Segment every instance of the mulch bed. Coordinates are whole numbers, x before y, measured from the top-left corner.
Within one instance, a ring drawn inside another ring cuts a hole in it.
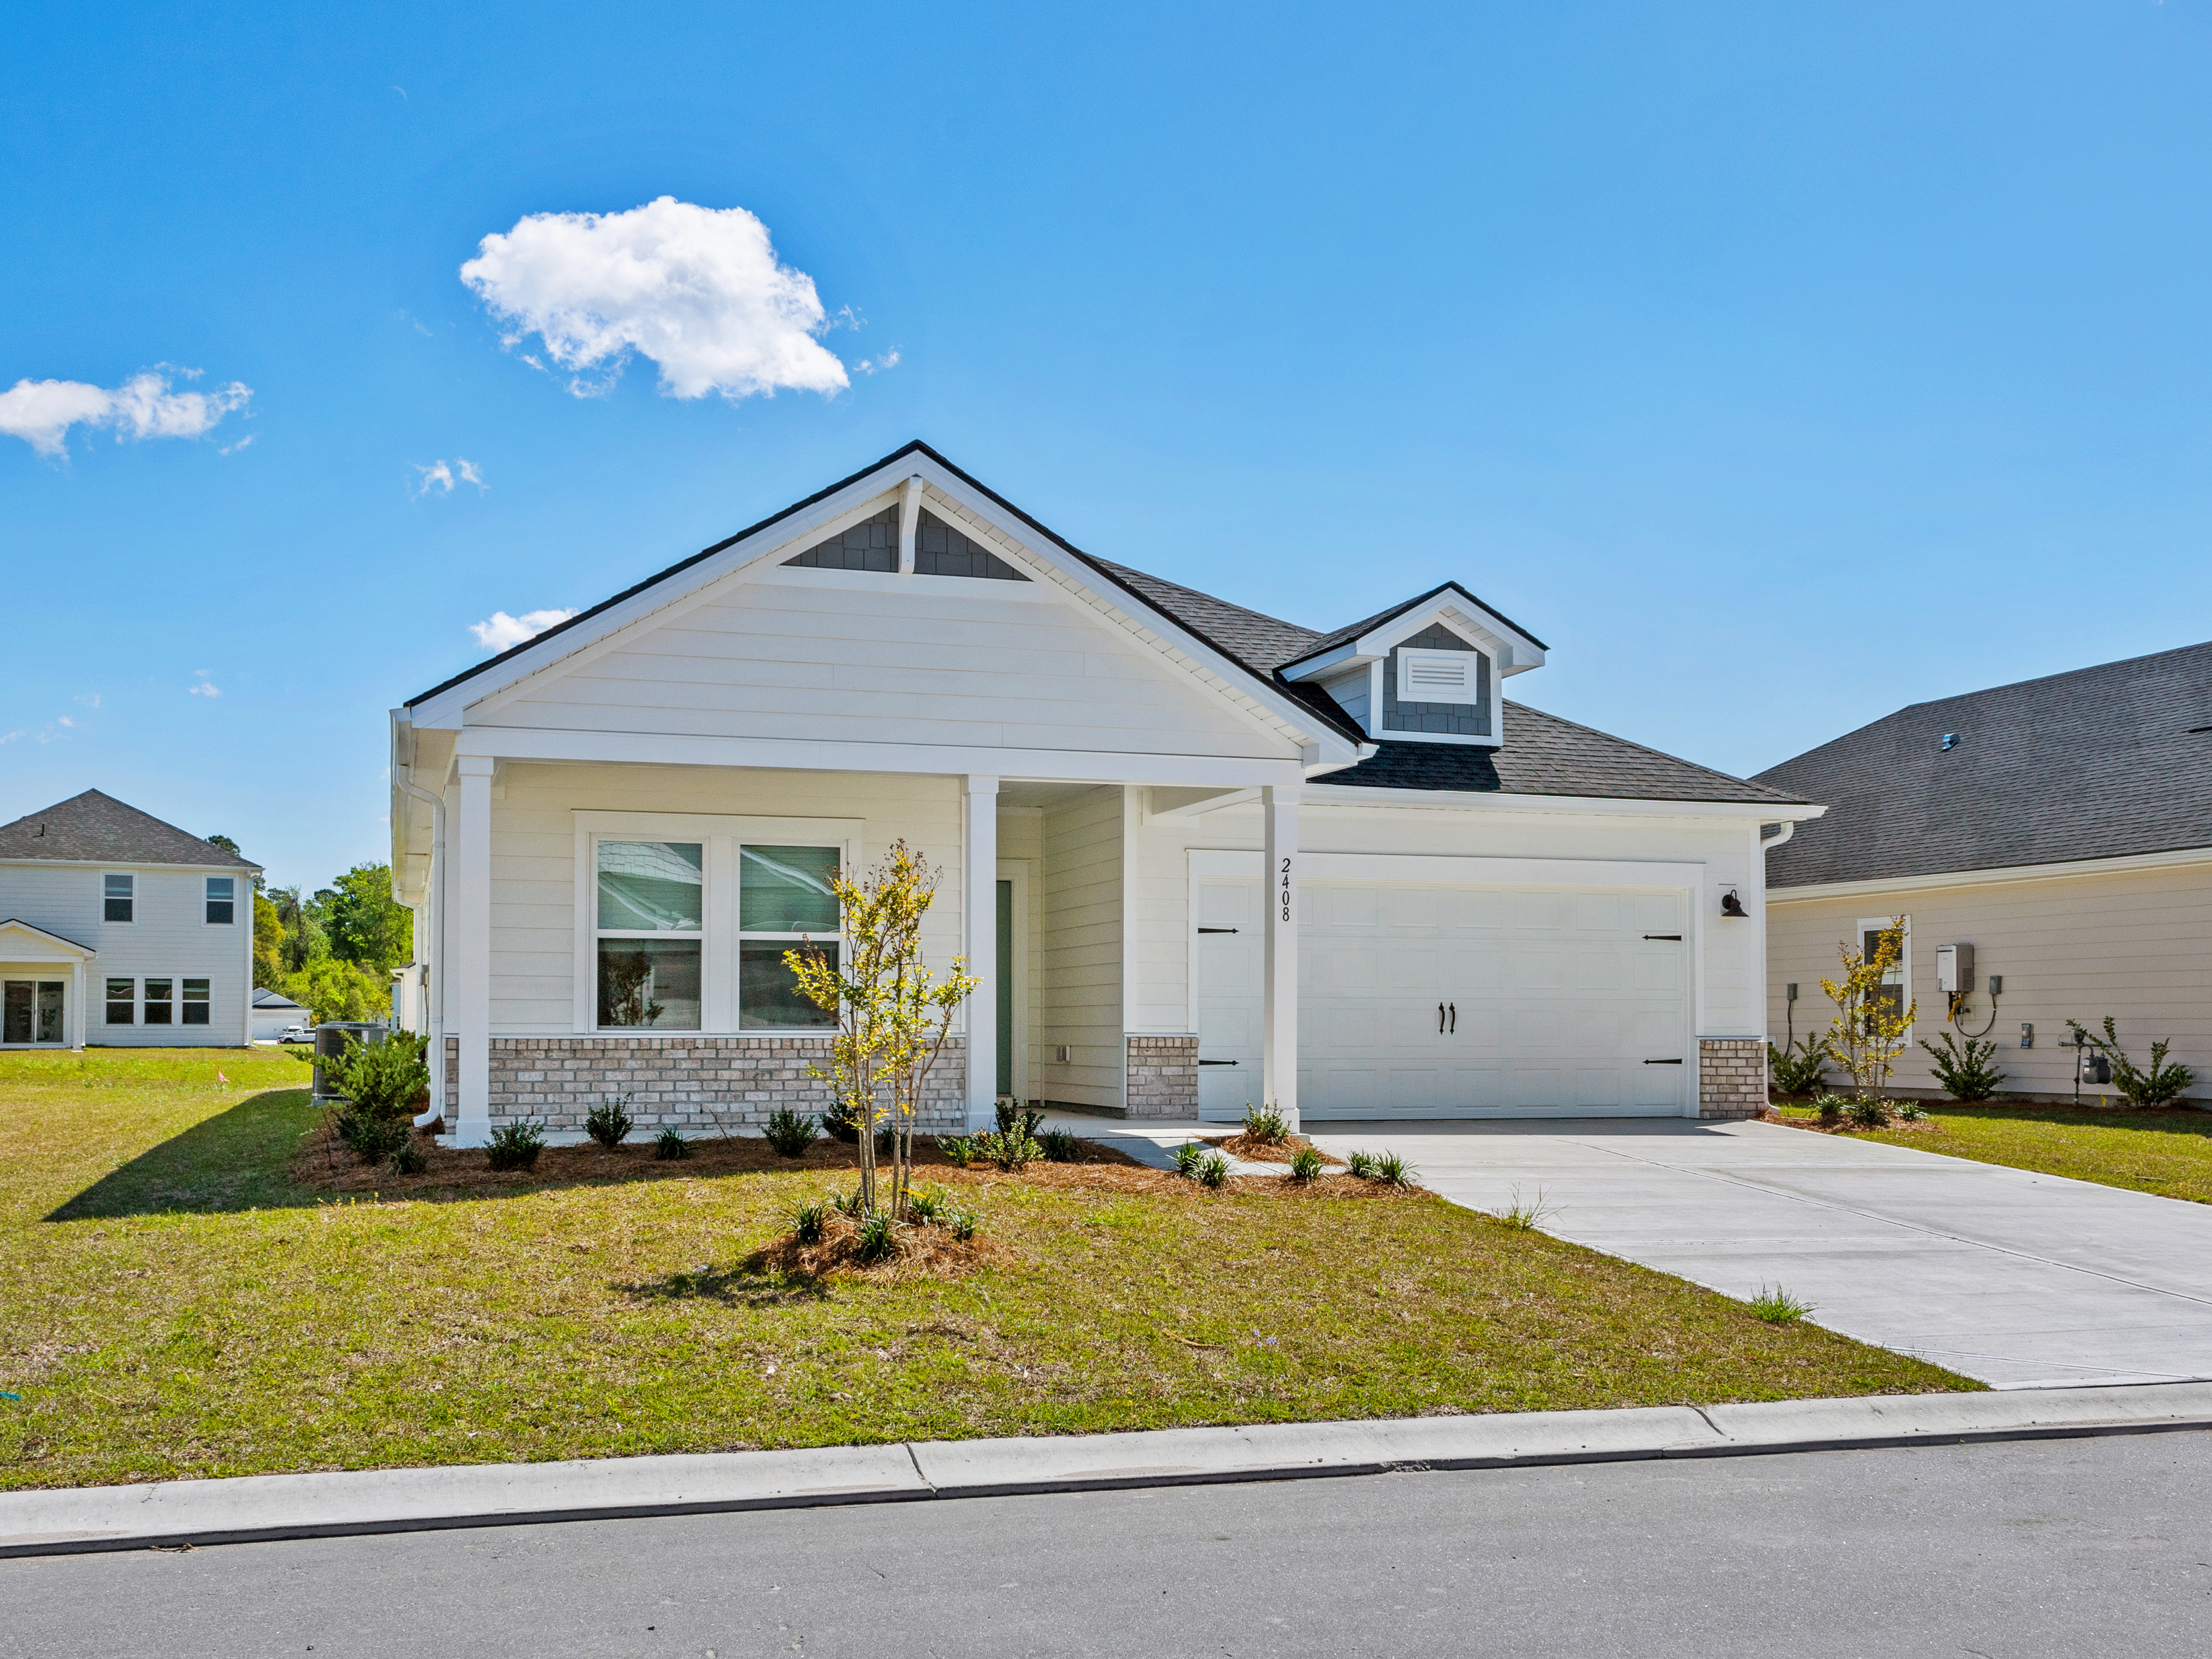
[[[1311,1145],[1308,1138],[1292,1133],[1281,1141],[1273,1143],[1259,1140],[1241,1131],[1232,1135],[1206,1138],[1204,1144],[1215,1146],[1240,1159],[1261,1163],[1287,1164],[1297,1150]],[[1323,1152],[1325,1163],[1341,1168],[1344,1161]]]
[[[1771,1111],[1763,1115],[1765,1121],[1795,1128],[1830,1134],[1848,1134],[1869,1132],[1867,1127],[1857,1124],[1845,1116],[1830,1124],[1816,1117],[1794,1117]],[[1881,1127],[1881,1132],[1912,1133],[1934,1131],[1940,1127],[1933,1118],[1924,1117],[1917,1121],[1909,1121],[1894,1118],[1888,1123]]]

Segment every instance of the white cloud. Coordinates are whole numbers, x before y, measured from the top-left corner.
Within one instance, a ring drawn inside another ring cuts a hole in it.
[[[95,693],[77,695],[72,700],[95,710],[101,707],[101,695]]]
[[[210,392],[172,392],[164,365],[137,374],[113,390],[75,381],[21,380],[0,396],[0,433],[22,438],[40,455],[53,458],[64,454],[70,427],[114,428],[118,441],[161,437],[200,437],[210,430],[229,412],[245,407],[252,393],[239,381]],[[190,379],[198,376],[198,370],[169,370]]]
[[[496,653],[510,648],[578,614],[574,609],[547,608],[527,612],[519,618],[497,610],[489,620],[467,625],[483,647]]]
[[[872,360],[864,359],[852,365],[854,369],[864,374],[871,375],[895,368],[901,360],[901,352],[896,348]]]
[[[489,489],[477,465],[465,458],[458,458],[452,466],[442,458],[428,465],[415,464],[421,480],[414,494],[417,500],[434,490],[443,495],[451,495],[459,482],[472,484],[481,491]]]
[[[849,385],[845,367],[815,338],[829,324],[811,276],[778,263],[765,224],[743,208],[710,209],[664,197],[634,210],[611,214],[549,213],[526,216],[507,233],[487,235],[459,275],[504,325],[507,347],[537,333],[552,362],[572,374],[568,390],[580,398],[608,391],[633,349],[657,363],[662,393],[690,400],[713,392],[732,399],[789,388],[831,393]]]
[[[222,695],[220,690],[209,680],[210,670],[194,671],[198,678],[198,683],[188,688],[188,694],[216,698]]]
[[[233,444],[220,447],[217,453],[225,456],[232,454],[250,447],[255,441],[257,434],[248,434]]]

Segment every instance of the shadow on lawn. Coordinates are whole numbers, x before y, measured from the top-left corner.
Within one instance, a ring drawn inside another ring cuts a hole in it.
[[[301,1135],[312,1126],[316,1115],[307,1091],[295,1089],[258,1093],[142,1153],[58,1206],[44,1218],[51,1222],[170,1213],[229,1213],[253,1208],[310,1207],[317,1195],[295,1184],[286,1172]]]
[[[817,1276],[768,1268],[757,1254],[728,1272],[709,1268],[690,1272],[680,1271],[650,1280],[613,1285],[614,1290],[641,1302],[713,1301],[728,1306],[759,1309],[824,1300],[830,1292],[826,1283]]]

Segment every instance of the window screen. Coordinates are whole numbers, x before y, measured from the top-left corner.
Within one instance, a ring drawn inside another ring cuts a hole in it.
[[[129,923],[134,921],[135,895],[135,876],[129,874],[108,874],[104,877],[104,920],[108,922]]]

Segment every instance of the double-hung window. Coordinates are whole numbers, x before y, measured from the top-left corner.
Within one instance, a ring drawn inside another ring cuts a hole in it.
[[[205,978],[188,978],[182,979],[181,1023],[186,1025],[209,1025],[211,1004],[210,979]]]
[[[834,1017],[802,994],[784,956],[795,948],[810,947],[823,952],[834,969],[839,960],[840,906],[832,883],[840,872],[841,854],[836,847],[744,843],[739,847],[738,939],[738,1011],[740,1029],[819,1029],[834,1024]]]
[[[174,1003],[173,993],[175,981],[169,978],[149,978],[143,980],[143,999],[142,1006],[142,1022],[148,1026],[173,1024]]]
[[[130,977],[109,977],[106,982],[106,1023],[112,1026],[127,1026],[135,1023],[137,980]]]
[[[234,919],[235,877],[208,877],[204,884],[205,921],[207,925],[233,926]]]
[[[129,923],[134,921],[135,899],[135,876],[129,873],[106,873],[103,878],[104,921],[110,923]]]
[[[598,842],[595,890],[597,1024],[601,1029],[645,1028],[695,1031],[701,1028],[702,938],[705,911],[702,844],[696,842],[604,840]]]

